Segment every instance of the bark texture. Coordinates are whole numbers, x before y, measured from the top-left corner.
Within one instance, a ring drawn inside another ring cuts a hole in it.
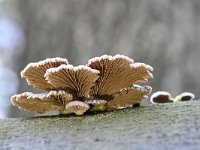
[[[2,150],[7,149],[53,149],[51,150],[60,149],[91,149],[98,150],[103,149],[107,150],[114,149],[118,150],[131,149],[165,150],[168,149],[187,149],[194,150],[199,148],[200,144],[200,101],[195,101],[193,102],[185,102],[173,104],[160,105],[156,106],[141,107],[117,111],[103,113],[103,114],[90,115],[79,117],[72,116],[66,117],[61,117],[57,116],[53,117],[46,117],[24,118],[0,120],[0,146]]]

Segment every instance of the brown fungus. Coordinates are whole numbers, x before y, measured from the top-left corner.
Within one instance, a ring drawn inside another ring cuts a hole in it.
[[[64,107],[62,104],[55,100],[50,100],[47,95],[48,94],[34,94],[30,92],[26,92],[21,94],[12,96],[11,99],[12,104],[22,110],[26,110],[37,113],[41,114],[44,113],[55,110],[63,111]]]
[[[171,95],[170,93],[163,91],[160,91],[156,92],[153,94],[152,95],[150,99],[150,100],[152,104],[165,103],[170,103],[174,102],[174,100]]]
[[[73,99],[73,96],[70,94],[68,92],[59,90],[60,91],[51,91],[47,94],[47,98],[48,98],[54,101],[57,101],[63,104],[64,106],[66,104]]]
[[[47,70],[45,75],[47,82],[57,88],[65,90],[71,92],[78,99],[84,98],[88,96],[90,91],[91,87],[94,86],[95,82],[98,78],[99,77],[98,75],[99,71],[92,69],[86,66],[81,65],[75,67],[71,65],[62,65],[56,68],[52,68]]]
[[[21,73],[21,77],[24,78],[26,78],[28,84],[33,86],[33,87],[45,90],[49,90],[55,88],[50,84],[46,82],[44,75],[45,74],[47,69],[57,67],[61,65],[62,64],[68,64],[68,63],[67,59],[56,57],[58,58],[49,58],[45,60],[33,63],[29,63]]]
[[[127,88],[120,91],[114,94],[113,95],[113,99],[107,102],[109,103],[106,104],[107,108],[114,109],[120,109],[128,107],[132,107],[132,106],[141,102],[141,100],[145,98],[147,94],[148,95],[151,91],[151,87],[147,86],[143,87],[137,86],[132,86],[134,87]]]
[[[193,93],[188,92],[185,92],[181,93],[181,94],[176,96],[175,101],[175,102],[178,101],[187,101],[194,100],[195,96]]]
[[[113,56],[104,55],[100,57],[96,57],[89,60],[87,65],[93,69],[99,70],[100,72],[100,76],[96,82],[95,86],[92,87],[91,93],[94,97],[98,97],[109,96],[115,93],[120,91],[122,89],[130,87],[135,83],[141,83],[146,82],[148,78],[152,77],[152,74],[149,72],[153,70],[153,68],[148,65],[141,63],[136,63],[131,59],[125,56],[121,55],[117,55]]]
[[[134,63],[134,61],[126,56],[122,55],[117,55],[113,56],[103,55],[103,56],[90,59],[85,67],[84,65],[76,66],[69,65],[67,59],[55,58],[48,59],[35,63],[30,63],[21,73],[22,77],[27,79],[28,84],[40,89],[46,90],[48,92],[43,94],[23,93],[12,97],[11,100],[13,104],[23,110],[27,110],[38,113],[44,113],[53,110],[58,110],[62,114],[68,114],[73,113],[77,115],[83,115],[87,111],[103,111],[107,109],[119,109],[129,107],[140,103],[142,99],[147,97],[147,95],[151,92],[151,88],[148,86],[143,87],[135,85],[135,83],[143,83],[148,81],[148,79],[153,77],[150,71],[154,71],[152,67],[143,63]]]
[[[69,102],[65,107],[66,111],[66,114],[70,114],[73,113],[77,115],[82,115],[90,108],[89,105],[84,102],[76,101],[71,101],[73,102]]]

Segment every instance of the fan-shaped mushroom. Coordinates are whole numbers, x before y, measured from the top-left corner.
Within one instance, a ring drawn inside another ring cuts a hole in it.
[[[77,115],[82,115],[90,108],[89,105],[84,102],[76,101],[71,101],[73,102],[69,102],[65,107],[66,111],[67,114],[74,113]]]
[[[132,107],[135,104],[137,104],[141,102],[141,100],[145,98],[151,91],[152,90],[150,86],[140,87],[142,86],[133,86],[133,87],[121,90],[121,91],[114,94],[113,95],[113,99],[109,101],[108,102],[106,105],[107,108],[114,109],[120,109],[128,107]]]
[[[69,65],[67,59],[57,58],[51,58],[35,63],[30,63],[21,73],[22,77],[26,78],[28,84],[40,89],[48,91],[45,93],[38,94],[28,93],[23,93],[12,97],[12,103],[21,109],[39,113],[44,113],[53,110],[58,110],[62,114],[69,114],[73,113],[77,115],[83,115],[87,111],[102,111],[106,109],[119,109],[133,106],[133,105],[137,104],[151,92],[151,88],[148,86],[141,87],[133,84],[147,82],[148,78],[152,78],[151,70],[153,71],[152,67],[143,63],[134,63],[134,61],[128,57],[123,55],[118,55],[112,56],[104,55],[102,56],[93,58],[89,60],[87,66],[80,65],[76,66]]]
[[[45,75],[47,82],[57,88],[62,89],[68,91],[73,94],[76,98],[80,100],[81,99],[88,96],[90,91],[91,87],[94,86],[95,82],[98,78],[99,77],[98,75],[99,71],[98,71],[82,65],[74,67],[75,66],[69,65],[61,65],[61,66],[56,68],[48,69]]]
[[[133,60],[125,56],[121,55],[117,55],[113,56],[104,55],[100,57],[96,57],[89,60],[87,66],[100,71],[99,77],[96,82],[95,86],[92,87],[91,95],[95,97],[100,97],[103,99],[107,99],[111,98],[109,96],[115,93],[120,91],[122,89],[130,87],[135,83],[138,82],[146,82],[148,78],[152,77],[152,74],[149,72],[153,70],[153,68],[148,65],[146,65],[142,63],[135,63],[135,65]]]
[[[67,59],[56,57],[58,58],[49,58],[45,60],[39,61],[40,62],[29,63],[21,73],[21,77],[24,78],[26,78],[28,84],[33,86],[33,87],[45,90],[50,90],[55,88],[45,80],[44,74],[45,74],[47,69],[57,67],[61,65],[62,64],[68,64],[68,60]]]
[[[57,101],[53,101],[48,98],[47,94],[34,94],[30,92],[26,92],[21,94],[12,96],[11,99],[12,104],[22,110],[26,110],[37,113],[45,113],[53,110],[57,110],[62,111],[64,109],[64,105],[63,105]]]

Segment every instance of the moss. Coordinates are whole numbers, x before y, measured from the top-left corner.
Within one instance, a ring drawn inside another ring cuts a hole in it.
[[[65,117],[61,116],[43,117],[12,119],[0,120],[0,146],[3,149],[29,148],[34,149],[38,148],[47,149],[90,149],[134,149],[176,149],[187,148],[191,149],[200,146],[200,101],[195,101],[193,102],[185,102],[181,103],[160,105],[144,107],[139,107],[116,111],[93,115],[88,115],[79,117],[73,116]]]

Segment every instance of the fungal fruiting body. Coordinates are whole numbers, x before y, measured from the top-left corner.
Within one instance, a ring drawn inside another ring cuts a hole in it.
[[[179,95],[177,95],[174,99],[169,92],[163,91],[159,91],[154,93],[153,93],[150,99],[150,102],[153,104],[169,103],[184,101],[187,101],[194,100],[195,96],[193,93],[188,92],[184,92]]]
[[[181,94],[176,96],[175,101],[187,101],[194,100],[195,96],[193,93],[188,92],[185,92],[181,93]]]
[[[163,91],[157,91],[159,92],[155,92],[154,95],[153,93],[150,99],[150,102],[154,104],[159,103],[172,103],[174,100],[169,92]]]
[[[12,96],[11,101],[13,105],[18,107],[19,109],[26,110],[37,113],[45,113],[54,110],[58,110],[60,114],[69,114],[73,113],[77,115],[82,115],[86,112],[91,112],[102,111],[110,109],[120,109],[128,107],[131,107],[136,104],[139,104],[142,99],[146,98],[151,91],[151,86],[139,86],[134,84],[139,83],[144,83],[148,81],[148,79],[153,77],[150,71],[154,71],[152,67],[143,63],[134,63],[134,61],[126,56],[120,54],[113,56],[103,55],[103,56],[90,59],[86,65],[73,66],[68,63],[67,59],[61,58],[51,58],[38,62],[28,64],[21,73],[21,76],[27,80],[28,84],[34,87],[45,91],[45,93],[38,94],[34,94],[30,92],[26,92],[21,94]]]

